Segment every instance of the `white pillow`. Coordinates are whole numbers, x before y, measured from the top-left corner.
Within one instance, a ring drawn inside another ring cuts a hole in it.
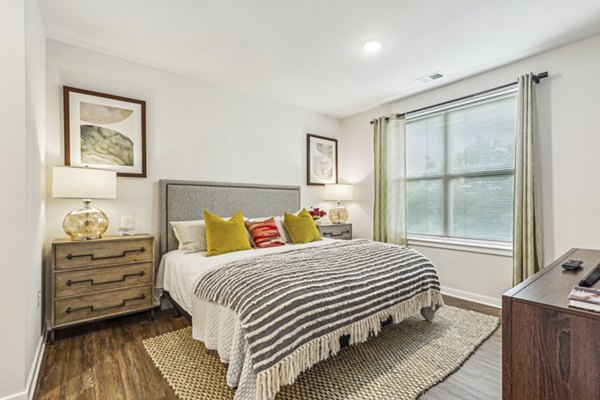
[[[292,243],[292,241],[291,237],[288,233],[287,230],[284,225],[283,222],[284,217],[282,216],[276,216],[275,218],[275,222],[279,231],[281,237],[284,239],[285,243]]]
[[[170,223],[173,228],[175,236],[179,242],[179,250],[183,250],[186,254],[207,251],[205,222],[203,220],[199,220],[195,221],[172,221]]]

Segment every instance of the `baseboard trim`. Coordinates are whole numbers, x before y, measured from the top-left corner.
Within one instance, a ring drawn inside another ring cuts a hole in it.
[[[27,391],[23,391],[23,392],[16,393],[8,396],[6,397],[0,398],[0,400],[28,400],[27,393]]]
[[[46,337],[46,331],[40,338],[38,345],[36,349],[36,353],[30,371],[27,381],[26,385],[27,391],[27,399],[32,400],[34,396],[37,382],[39,375],[40,370],[45,349]]]
[[[26,390],[21,392],[16,393],[2,398],[0,400],[32,400],[35,393],[36,386],[45,349],[45,341],[46,337],[45,334],[40,337],[36,350],[34,357],[27,380],[25,384]]]
[[[441,292],[443,294],[464,300],[473,302],[496,308],[501,310],[501,299],[498,299],[491,297],[477,294],[460,290],[446,287],[442,287]]]

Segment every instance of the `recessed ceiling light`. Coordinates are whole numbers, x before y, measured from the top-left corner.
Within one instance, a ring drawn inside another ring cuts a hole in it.
[[[367,52],[373,52],[377,51],[382,47],[382,43],[379,41],[369,41],[363,45],[363,49]]]

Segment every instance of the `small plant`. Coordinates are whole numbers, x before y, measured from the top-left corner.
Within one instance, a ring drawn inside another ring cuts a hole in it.
[[[325,211],[320,209],[321,208],[315,208],[311,207],[309,214],[312,216],[313,220],[317,221],[318,220],[326,215],[326,213]]]

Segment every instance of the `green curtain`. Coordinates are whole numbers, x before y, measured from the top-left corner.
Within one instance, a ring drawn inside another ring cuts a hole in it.
[[[515,285],[525,280],[540,270],[542,263],[542,249],[541,232],[539,176],[536,172],[534,145],[535,138],[534,97],[534,89],[533,74],[519,76],[518,83],[517,124],[516,145],[513,239],[513,284]]]
[[[403,245],[407,244],[406,223],[406,185],[405,120],[403,116],[399,118],[390,118],[382,117],[374,120],[374,187],[375,191],[374,202],[374,240]]]

